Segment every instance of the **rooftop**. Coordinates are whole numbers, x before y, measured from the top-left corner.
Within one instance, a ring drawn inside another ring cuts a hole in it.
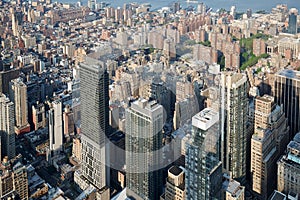
[[[192,125],[196,127],[206,131],[207,130],[216,123],[218,122],[219,118],[219,113],[210,108],[206,108],[204,109],[193,117],[192,120]]]
[[[274,191],[274,192],[271,197],[270,200],[285,200],[286,199],[286,195],[285,195],[282,193],[278,191]]]
[[[241,195],[243,191],[243,187],[240,186],[240,183],[234,180],[231,180],[228,185],[227,190],[226,188],[226,192],[230,193],[233,196],[237,196],[237,197]]]
[[[288,145],[287,149],[288,148],[290,150],[296,150],[298,153],[300,150],[300,143],[293,141],[291,141]]]
[[[265,102],[274,102],[274,97],[269,95],[265,95],[261,97],[256,97],[257,99]]]
[[[177,166],[174,166],[170,168],[169,171],[171,173],[176,176],[178,176],[183,170]]]
[[[300,143],[300,132],[298,133],[294,136],[293,141],[298,142],[296,143]]]
[[[300,80],[300,71],[297,71],[289,69],[284,69],[282,70],[278,72],[277,71],[277,75],[292,79]]]

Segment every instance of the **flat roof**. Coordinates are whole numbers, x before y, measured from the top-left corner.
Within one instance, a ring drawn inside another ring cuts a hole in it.
[[[170,168],[169,171],[171,173],[176,176],[178,176],[183,170],[177,166],[174,166]]]
[[[205,108],[200,112],[193,116],[192,121],[192,125],[196,127],[206,131],[207,130],[217,122],[218,122],[219,118],[219,113],[214,110],[211,108]]]
[[[278,191],[274,191],[274,192],[271,198],[269,199],[272,200],[285,200],[286,199],[286,195],[285,195],[282,193]]]
[[[282,70],[278,72],[277,71],[277,75],[292,79],[300,80],[300,71],[293,70],[289,69],[284,69]]]

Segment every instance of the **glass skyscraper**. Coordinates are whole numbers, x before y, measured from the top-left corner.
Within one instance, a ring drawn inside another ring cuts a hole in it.
[[[288,32],[291,34],[297,34],[297,28],[298,30],[297,25],[297,15],[294,13],[290,13],[289,16],[289,21]]]
[[[221,199],[220,192],[222,184],[222,165],[219,159],[219,114],[215,111],[209,108],[206,108],[192,118],[192,140],[187,143],[186,150],[186,161],[185,165],[186,169],[186,200],[209,199]]]
[[[247,152],[250,156],[250,150],[248,153],[247,150],[250,145],[250,138],[247,129],[248,115],[247,117],[248,109],[248,88],[247,79],[246,75],[242,73],[228,72],[224,72],[221,74],[220,93],[220,115],[221,149],[221,159],[223,167],[226,171],[230,175],[232,179],[236,179],[241,182],[245,181],[246,177],[246,162]]]

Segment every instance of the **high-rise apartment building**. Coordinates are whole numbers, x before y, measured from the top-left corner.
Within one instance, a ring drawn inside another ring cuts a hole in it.
[[[192,118],[192,141],[188,142],[186,146],[186,161],[185,165],[186,169],[186,199],[190,200],[197,199],[220,199],[221,195],[222,177],[222,166],[219,160],[219,113],[210,108],[206,108]]]
[[[168,176],[166,180],[166,187],[165,192],[161,197],[160,199],[163,200],[185,200],[186,197],[185,192],[185,173],[183,169],[177,166],[172,166],[168,171]]]
[[[12,170],[13,170],[12,178],[13,176],[13,188],[16,192],[21,200],[28,200],[29,196],[28,195],[28,185],[27,172],[27,168],[19,162],[18,162],[13,166]]]
[[[248,102],[247,87],[248,89],[247,79],[246,75],[241,73],[227,72],[221,73],[220,92],[220,122],[221,144],[221,159],[224,169],[230,174],[231,178],[239,180],[243,182],[246,177],[246,172],[247,138],[247,116]]]
[[[61,151],[63,147],[63,127],[62,108],[62,102],[59,100],[55,100],[57,101],[52,102],[52,107],[49,111],[48,113],[49,115],[49,149],[52,155],[59,153],[59,151]]]
[[[130,108],[126,110],[126,133],[125,137],[126,163],[126,188],[127,186],[126,195],[137,200],[158,200],[162,192],[162,185],[163,181],[162,172],[159,166],[163,159],[160,150],[162,147],[162,143],[163,135],[162,130],[164,122],[164,118],[163,107],[154,101],[149,102],[144,99],[133,102]]]
[[[266,45],[264,40],[260,38],[258,39],[253,39],[253,54],[257,56],[261,56],[259,55],[266,53]]]
[[[14,129],[15,117],[14,105],[3,93],[0,97],[0,126],[1,146],[1,154],[2,158],[7,155],[9,159],[15,157],[15,133]]]
[[[9,160],[8,157],[4,157],[4,158],[0,166],[0,199],[10,199],[5,197],[10,195],[13,192],[16,199],[26,200],[29,198],[28,193],[28,185],[27,172],[27,168],[19,162],[16,162],[12,160]]]
[[[15,107],[15,130],[16,134],[20,134],[22,133],[29,132],[30,130],[30,126],[28,122],[28,117],[27,88],[26,84],[23,83],[22,79],[18,78],[17,79],[13,79],[10,83],[10,98],[13,103],[14,103]]]
[[[109,131],[109,100],[108,89],[109,81],[107,72],[103,62],[96,60],[87,57],[85,62],[80,64],[80,78],[81,86],[80,84],[81,107],[81,131],[82,135],[81,137],[82,147],[81,151],[82,155],[82,174],[84,179],[97,188],[98,193],[101,193],[108,190],[105,187],[109,185],[109,172],[106,163],[109,163],[108,151],[106,147],[106,137]]]
[[[275,102],[279,105],[283,105],[283,110],[288,120],[288,124],[290,128],[290,139],[292,139],[294,134],[300,131],[300,72],[298,71],[291,70],[287,69],[284,69],[275,74],[275,80],[273,90],[273,95],[275,98]]]
[[[277,172],[276,163],[281,154],[283,153],[284,149],[283,147],[287,145],[289,137],[289,129],[287,125],[287,120],[284,115],[282,107],[276,105],[274,101],[274,97],[267,95],[262,96],[264,97],[257,97],[255,100],[255,104],[254,133],[251,140],[251,167],[252,185],[252,189],[255,193],[260,199],[267,199],[272,193],[276,187],[276,176],[273,175]]]
[[[11,167],[9,162],[8,157],[4,157],[4,158],[1,164],[0,183],[0,199],[2,199],[2,197],[12,191],[13,191],[13,180],[12,173],[10,167]]]
[[[288,194],[290,192],[296,193],[300,194],[300,133],[297,133],[292,141],[288,144],[287,149],[287,153],[281,157],[277,163],[278,167],[277,177],[278,179],[277,187],[278,191]]]

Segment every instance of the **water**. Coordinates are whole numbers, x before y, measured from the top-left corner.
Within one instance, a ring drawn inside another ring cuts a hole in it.
[[[289,8],[296,7],[294,8],[300,9],[300,0],[201,0],[197,2],[204,2],[207,6],[212,8],[214,11],[221,8],[226,8],[224,9],[229,10],[232,5],[236,5],[237,11],[245,11],[249,8],[250,8],[254,11],[263,10],[269,11],[278,4],[287,4]],[[157,9],[166,6],[170,5],[173,2],[175,2],[175,0],[97,0],[97,2],[99,2],[103,1],[109,3],[114,7],[118,7],[118,6],[122,7],[124,3],[136,2],[139,3],[151,3],[152,7],[151,10]],[[57,1],[65,3],[75,3],[79,0],[57,0]],[[180,4],[184,7],[188,5],[196,5],[192,3],[189,4],[184,0],[179,0]],[[87,5],[87,0],[81,0],[83,4],[83,5]]]

